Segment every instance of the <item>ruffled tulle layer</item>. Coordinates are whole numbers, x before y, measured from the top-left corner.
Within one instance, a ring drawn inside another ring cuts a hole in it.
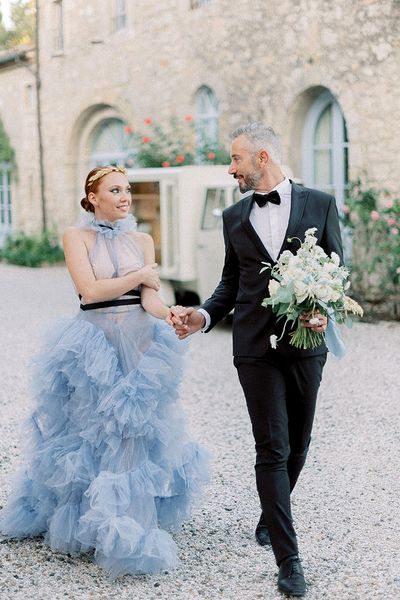
[[[186,435],[182,411],[178,402],[178,390],[185,347],[167,325],[136,309],[123,314],[94,314],[87,317],[59,322],[48,337],[46,350],[35,360],[33,381],[37,407],[29,421],[30,442],[27,447],[31,463],[17,477],[11,499],[0,515],[0,530],[5,535],[15,538],[43,535],[52,549],[68,553],[94,552],[95,560],[113,575],[151,573],[175,566],[177,562],[176,546],[171,536],[164,529],[174,529],[190,516],[190,510],[208,476],[206,453]]]

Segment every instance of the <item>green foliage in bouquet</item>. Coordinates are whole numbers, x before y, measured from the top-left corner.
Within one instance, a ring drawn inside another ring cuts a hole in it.
[[[23,233],[16,234],[15,236],[9,236],[4,247],[0,251],[0,259],[12,264],[31,267],[38,267],[47,264],[59,263],[64,261],[64,254],[62,249],[59,245],[57,238],[55,234],[49,231],[40,234],[29,236]]]
[[[373,188],[363,189],[361,182],[358,180],[351,184],[343,211],[342,222],[353,230],[353,248],[352,271],[353,281],[362,280],[366,274],[379,273],[382,291],[389,291],[400,283],[400,198],[391,198],[387,192],[377,190]]]

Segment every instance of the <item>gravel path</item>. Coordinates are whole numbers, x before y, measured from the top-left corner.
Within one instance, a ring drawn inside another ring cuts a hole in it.
[[[312,445],[307,464],[293,496],[293,512],[309,589],[308,600],[395,600],[400,598],[400,567],[398,556],[400,523],[399,498],[399,403],[400,325],[394,323],[359,324],[344,332],[348,354],[341,362],[328,359],[320,394]],[[194,336],[182,392],[194,437],[203,442],[213,455],[213,479],[205,494],[205,502],[175,537],[183,563],[175,571],[141,578],[124,577],[113,582],[91,560],[52,553],[40,539],[0,543],[0,599],[13,599],[154,600],[227,600],[282,599],[276,588],[276,568],[271,551],[257,547],[253,533],[259,514],[253,467],[253,441],[243,398],[232,362],[229,326],[220,326],[212,334]],[[26,366],[30,357],[39,347],[40,332],[55,317],[73,315],[78,307],[65,268],[56,267],[37,270],[0,264],[0,358],[2,385],[0,389],[0,506],[5,502],[10,489],[10,478],[20,459],[19,425],[30,409]]]

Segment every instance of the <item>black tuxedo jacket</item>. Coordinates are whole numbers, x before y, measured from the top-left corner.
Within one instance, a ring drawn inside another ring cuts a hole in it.
[[[261,305],[264,297],[268,296],[268,284],[270,280],[270,270],[264,271],[261,275],[262,262],[275,264],[250,222],[249,217],[254,200],[251,194],[223,212],[223,229],[225,244],[225,260],[221,280],[211,297],[202,306],[209,314],[211,318],[210,330],[233,309],[233,354],[238,357],[263,357],[270,347],[269,336],[274,333],[280,335],[283,325],[281,320],[278,324],[275,315],[270,307],[266,308]],[[287,230],[280,253],[287,249],[295,253],[299,247],[299,243],[296,239],[289,243],[286,238],[297,237],[303,241],[306,229],[317,227],[318,244],[329,254],[334,250],[343,261],[341,238],[338,215],[335,199],[326,193],[302,187],[292,182],[291,211]],[[286,334],[278,344],[279,352],[301,357],[321,354],[326,352],[325,344],[310,350],[301,350],[289,345],[289,339]]]

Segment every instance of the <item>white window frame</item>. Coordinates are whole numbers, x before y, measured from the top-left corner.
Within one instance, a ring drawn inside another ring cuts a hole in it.
[[[310,108],[305,121],[303,132],[302,144],[303,166],[303,181],[306,186],[323,190],[323,189],[315,180],[314,150],[316,147],[314,143],[315,132],[319,119],[328,106],[332,105],[331,142],[325,148],[331,150],[332,164],[332,178],[331,187],[333,188],[337,205],[340,210],[344,206],[345,194],[347,186],[347,174],[344,167],[344,155],[349,145],[344,136],[345,126],[345,120],[339,104],[331,93],[327,90],[317,97]],[[322,145],[317,148],[323,149]]]
[[[11,180],[11,175],[12,169],[11,164],[7,162],[0,163],[0,246],[1,248],[4,244],[8,235],[12,233],[12,213]]]

